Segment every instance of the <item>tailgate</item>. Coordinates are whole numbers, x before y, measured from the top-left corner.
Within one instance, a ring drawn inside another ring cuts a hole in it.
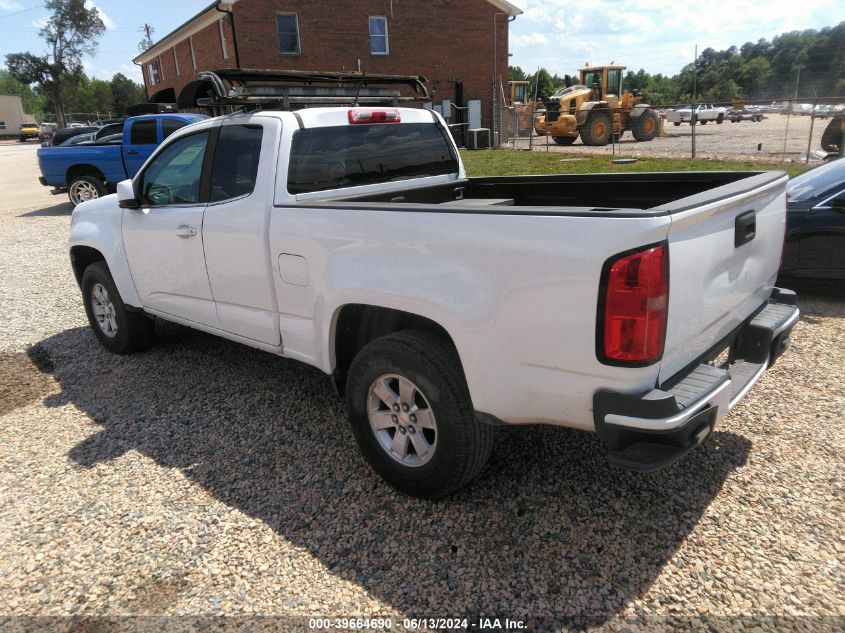
[[[673,216],[668,238],[670,277],[668,319],[664,353],[658,380],[663,382],[694,361],[727,336],[768,299],[774,286],[780,262],[785,230],[785,187],[787,176],[781,172],[766,172],[675,202],[665,207]]]

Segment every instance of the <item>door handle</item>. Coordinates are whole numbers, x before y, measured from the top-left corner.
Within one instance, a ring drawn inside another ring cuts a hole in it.
[[[139,153],[138,150],[127,150],[126,153],[128,155],[136,155]]]
[[[181,237],[185,238],[195,236],[196,234],[196,228],[186,225],[180,225],[177,229],[177,234]]]

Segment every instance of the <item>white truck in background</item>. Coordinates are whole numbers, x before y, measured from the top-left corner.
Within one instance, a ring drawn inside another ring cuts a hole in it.
[[[710,104],[700,104],[694,107],[690,106],[669,111],[665,113],[665,120],[679,126],[683,123],[689,123],[694,126],[697,122],[703,125],[714,120],[717,124],[722,124],[727,114],[727,108]],[[693,109],[696,115],[693,118]]]
[[[405,108],[333,107],[239,113],[194,123],[170,135],[132,179],[118,183],[116,194],[80,204],[73,212],[69,254],[92,330],[103,347],[118,354],[138,351],[154,343],[154,319],[172,321],[315,366],[331,376],[346,399],[352,432],[369,463],[391,485],[409,494],[435,499],[457,490],[480,472],[490,453],[497,425],[553,424],[599,433],[612,464],[644,472],[671,464],[706,440],[718,423],[784,349],[798,312],[794,293],[774,287],[784,238],[786,175],[780,172],[636,173],[468,178],[444,119],[429,110]],[[714,363],[726,348],[731,351],[726,363]]]

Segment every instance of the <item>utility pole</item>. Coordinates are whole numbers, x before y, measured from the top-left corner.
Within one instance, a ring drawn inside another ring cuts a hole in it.
[[[144,33],[144,38],[139,42],[138,47],[141,52],[145,51],[152,47],[153,44],[152,35],[156,29],[150,25],[146,23],[138,30]]]

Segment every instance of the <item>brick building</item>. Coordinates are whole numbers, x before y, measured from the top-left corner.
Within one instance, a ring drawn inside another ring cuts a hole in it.
[[[508,21],[522,12],[507,0],[297,0],[217,0],[133,60],[142,67],[146,91],[151,102],[177,102],[181,108],[195,108],[197,98],[206,95],[209,85],[197,78],[198,72],[223,68],[255,68],[279,70],[345,71],[426,76],[433,102],[482,99],[482,126],[491,127],[493,84],[507,83],[508,51]]]

